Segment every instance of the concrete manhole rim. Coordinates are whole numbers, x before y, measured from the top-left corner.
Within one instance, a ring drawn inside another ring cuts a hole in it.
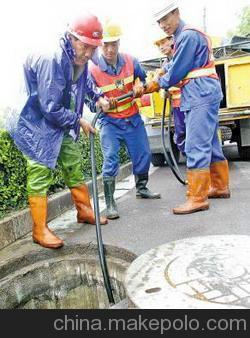
[[[55,259],[56,260],[62,260],[65,258],[70,256],[75,257],[82,257],[84,258],[89,255],[93,256],[98,255],[98,248],[96,243],[76,243],[78,244],[66,245],[62,248],[57,250],[45,249],[39,246],[38,245],[34,246],[34,250],[28,252],[21,256],[14,256],[7,260],[4,260],[0,265],[0,282],[6,277],[26,267],[39,263],[44,264],[48,261]],[[112,245],[105,245],[105,250],[107,261],[110,257],[114,258],[121,259],[129,264],[135,259],[137,258],[137,255],[130,251],[125,248],[119,247]],[[15,265],[19,266],[16,269]]]
[[[56,289],[65,291],[73,289],[79,285],[87,281],[86,287],[95,287],[95,285],[101,286],[104,290],[104,283],[97,250],[97,247],[94,243],[91,247],[84,245],[79,245],[77,252],[71,252],[71,248],[65,248],[57,253],[47,251],[46,253],[40,249],[36,253],[42,252],[46,254],[42,258],[34,262],[36,254],[32,252],[30,257],[26,258],[20,266],[18,266],[19,258],[11,261],[16,266],[16,270],[6,273],[3,269],[4,275],[0,280],[0,284],[2,292],[2,304],[1,308],[10,308],[20,306],[28,302],[33,299],[38,299],[44,292],[47,293],[52,286]],[[107,253],[107,263],[110,274],[110,279],[114,288],[114,295],[117,299],[117,290],[124,290],[124,274],[133,259],[135,259],[136,255],[125,249],[113,246],[104,246]],[[66,273],[67,278],[57,273],[60,269]],[[7,303],[8,299],[10,300],[9,307]],[[31,285],[26,281],[32,281]],[[27,292],[24,286],[28,287]],[[42,279],[42,275],[47,276]],[[68,288],[67,282],[70,283]]]
[[[0,280],[0,286],[17,278],[23,275],[34,272],[37,270],[42,268],[47,269],[51,266],[55,264],[60,264],[72,262],[72,263],[76,264],[97,265],[100,276],[102,276],[101,272],[101,268],[99,266],[99,261],[97,257],[93,255],[83,257],[79,255],[64,255],[66,256],[55,258],[51,258],[47,260],[42,260],[32,264],[23,267],[7,275]],[[107,260],[108,265],[111,264],[119,266],[125,266],[130,264],[128,262],[124,261],[120,258],[114,257],[109,257]]]
[[[244,235],[213,235],[204,237],[199,236],[195,237],[182,239],[164,244],[150,250],[133,261],[127,271],[125,278],[125,286],[128,297],[133,304],[139,308],[246,308],[246,306],[216,302],[208,301],[201,298],[196,299],[168,285],[165,275],[166,265],[170,258],[178,258],[178,252],[181,256],[181,248],[186,249],[199,251],[203,244],[206,244],[207,248],[213,243],[211,251],[217,248],[218,244],[223,244],[225,248],[232,248],[236,254],[240,251],[250,252],[250,236]],[[241,243],[239,250],[236,243]],[[166,302],[166,293],[168,293],[168,301]],[[136,273],[140,270],[140,274]],[[186,258],[187,253],[184,254]],[[184,256],[182,251],[182,256]]]

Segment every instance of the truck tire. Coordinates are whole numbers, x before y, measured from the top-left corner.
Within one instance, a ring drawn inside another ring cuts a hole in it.
[[[163,167],[165,163],[165,158],[163,154],[159,153],[155,153],[153,154],[152,155],[151,161],[153,165],[153,166],[158,167]]]
[[[233,141],[234,139],[237,143],[237,146],[240,159],[245,160],[250,160],[250,146],[242,146],[241,141],[241,134],[240,125],[238,121],[237,127],[234,131],[233,136],[234,136]]]
[[[250,147],[248,146],[241,146],[239,142],[238,144],[238,150],[240,158],[240,159],[245,160],[250,160]]]

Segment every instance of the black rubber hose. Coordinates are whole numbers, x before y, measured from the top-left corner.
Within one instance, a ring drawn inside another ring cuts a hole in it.
[[[165,123],[165,113],[167,101],[167,97],[165,97],[164,100],[161,128],[161,136],[164,155],[167,162],[173,173],[178,180],[178,181],[184,185],[186,185],[186,181],[183,177],[180,171],[177,163],[174,156],[170,137],[171,123],[171,117],[172,109],[169,116],[168,129],[168,134],[169,152],[168,150],[165,143],[165,137],[164,133],[165,127],[164,129]],[[133,92],[132,91],[124,95],[117,97],[117,101],[119,101],[133,96]],[[170,157],[169,155],[170,152]]]
[[[95,147],[94,148],[95,140],[94,142],[95,135],[92,133],[90,133],[90,141],[91,163],[92,175],[93,193],[94,211],[95,215],[96,225],[96,232],[98,247],[98,251],[101,268],[104,280],[104,283],[108,298],[110,303],[115,304],[110,280],[107,266],[103,243],[102,236],[100,221],[100,215],[98,195],[97,180],[96,168]],[[97,112],[91,124],[94,128],[101,112]]]
[[[179,174],[179,178],[180,177],[182,181],[181,183],[186,186],[187,182],[183,176],[176,161],[173,151],[173,149],[171,141],[171,128],[173,112],[172,106],[169,113],[168,126],[168,134],[167,132],[168,137],[169,151],[171,155],[171,158],[175,167]]]
[[[185,179],[183,178],[175,159],[172,149],[171,138],[170,140],[171,120],[171,116],[172,112],[171,110],[169,115],[168,130],[168,143],[169,149],[167,149],[165,142],[165,114],[167,101],[167,97],[165,97],[164,100],[162,115],[161,126],[161,137],[164,155],[169,167],[178,181],[184,185],[188,184],[187,183]]]

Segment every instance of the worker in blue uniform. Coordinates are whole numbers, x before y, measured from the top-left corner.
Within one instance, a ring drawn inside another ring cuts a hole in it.
[[[168,90],[170,94],[171,103],[174,119],[174,141],[181,152],[185,156],[185,135],[186,131],[185,122],[185,117],[184,113],[180,110],[181,100],[181,89],[177,87],[172,87]],[[157,34],[157,38],[155,39],[154,43],[166,58],[161,67],[161,68],[156,71],[155,81],[168,72],[169,67],[171,67],[171,61],[173,57],[173,52],[174,40],[172,35],[168,37],[164,32]]]
[[[136,193],[136,198],[142,198],[153,199],[160,198],[160,194],[151,192],[147,187],[149,170],[151,158],[151,154],[148,140],[143,120],[140,115],[138,107],[134,99],[130,97],[122,101],[116,103],[116,107],[101,115],[99,122],[101,127],[101,143],[104,159],[102,172],[106,205],[107,207],[107,218],[111,219],[115,219],[119,217],[117,206],[114,199],[115,181],[119,167],[119,150],[122,143],[124,143],[127,149],[133,165],[133,174],[135,175]],[[119,53],[119,46],[121,34],[121,27],[115,22],[108,20],[104,27],[102,51],[101,55],[93,59],[90,69],[93,79],[98,86],[110,100],[132,91],[134,82],[138,78],[144,82],[146,77],[145,72],[136,59],[127,54]]]
[[[186,132],[186,138],[185,151],[187,159],[187,178],[188,182],[187,201],[182,205],[173,209],[174,214],[186,214],[208,209],[209,207],[208,198],[230,198],[229,181],[229,174],[228,163],[224,156],[217,132],[218,128],[218,112],[222,95],[221,85],[215,69],[210,39],[206,34],[197,29],[186,25],[181,19],[177,1],[170,0],[165,2],[164,7],[159,9],[154,16],[160,27],[167,35],[174,35],[175,44],[173,59],[167,73],[157,80],[150,83],[143,90],[141,85],[134,88],[136,96],[149,92],[156,91],[160,88],[168,89],[173,86],[179,86],[181,89],[181,110],[185,112]]]
[[[83,107],[86,96],[105,111],[110,109],[110,103],[103,97],[103,93],[95,86],[89,75],[87,63],[101,43],[103,28],[97,16],[87,13],[72,21],[65,34],[61,39],[57,51],[51,55],[29,56],[24,65],[24,74],[27,98],[25,104],[22,108],[15,127],[10,132],[17,146],[27,159],[27,187],[28,197],[33,223],[33,241],[47,248],[60,248],[64,242],[50,230],[47,224],[47,192],[53,181],[52,171],[58,162],[62,168],[66,185],[70,188],[72,197],[77,210],[77,222],[95,224],[95,216],[90,201],[89,193],[82,174],[80,146],[78,142],[80,129],[87,134],[95,131],[91,126],[82,116]],[[108,219],[101,217],[101,224],[106,224]]]

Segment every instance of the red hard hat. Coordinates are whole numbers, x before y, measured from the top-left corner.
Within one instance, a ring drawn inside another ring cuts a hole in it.
[[[103,29],[101,24],[97,17],[93,15],[88,13],[89,14],[84,14],[84,15],[73,20],[69,25],[67,31],[78,39],[84,43],[94,46],[100,46],[102,43],[102,39]]]

